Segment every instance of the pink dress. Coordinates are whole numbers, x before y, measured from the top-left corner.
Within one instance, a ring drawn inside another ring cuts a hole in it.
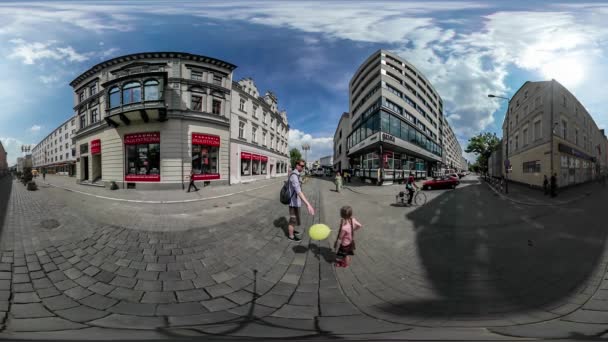
[[[344,224],[341,229],[339,238],[341,241],[341,246],[346,246],[350,245],[353,239],[353,227],[351,227],[350,220],[344,220]],[[355,231],[361,228],[362,226],[353,216],[352,221],[352,223]]]

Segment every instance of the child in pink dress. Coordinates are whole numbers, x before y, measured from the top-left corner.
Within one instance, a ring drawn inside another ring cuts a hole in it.
[[[336,241],[334,244],[334,249],[338,248],[336,266],[339,267],[348,267],[351,263],[351,256],[354,255],[355,245],[354,236],[354,232],[363,226],[352,216],[352,208],[349,206],[343,206],[340,211],[341,218],[340,227]]]

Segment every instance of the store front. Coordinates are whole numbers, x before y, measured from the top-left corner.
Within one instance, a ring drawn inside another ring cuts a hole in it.
[[[241,176],[245,178],[252,176],[264,176],[262,177],[256,177],[259,178],[267,178],[269,169],[268,166],[268,156],[261,155],[249,152],[241,152],[240,156],[241,160]]]
[[[220,179],[219,166],[219,157],[220,153],[221,139],[219,136],[200,133],[192,133],[192,161],[193,179],[196,181],[207,181]]]
[[[560,153],[560,167],[559,186],[568,186],[588,182],[593,180],[593,170],[596,169],[596,159],[576,149],[561,143],[558,143],[558,150]]]
[[[126,163],[124,181],[127,182],[160,182],[161,178],[160,155],[160,140],[161,142],[160,132],[148,132],[144,133],[125,134],[124,138],[124,146]]]

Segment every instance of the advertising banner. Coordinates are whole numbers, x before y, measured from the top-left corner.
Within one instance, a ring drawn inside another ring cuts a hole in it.
[[[96,140],[91,141],[91,153],[92,155],[96,155],[101,153],[101,144],[100,139],[96,139]]]
[[[215,146],[219,147],[220,145],[220,137],[218,136],[204,134],[198,133],[192,133],[192,144],[195,145]]]
[[[124,145],[133,145],[151,143],[160,143],[160,132],[145,132],[147,133],[142,133],[126,134],[124,137]]]

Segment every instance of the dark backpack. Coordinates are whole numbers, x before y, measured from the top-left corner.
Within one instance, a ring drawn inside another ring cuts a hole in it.
[[[280,202],[285,205],[289,205],[293,196],[293,193],[290,197],[289,193],[290,183],[290,178],[293,173],[293,172],[288,176],[288,180],[284,182],[284,184],[280,192]]]

